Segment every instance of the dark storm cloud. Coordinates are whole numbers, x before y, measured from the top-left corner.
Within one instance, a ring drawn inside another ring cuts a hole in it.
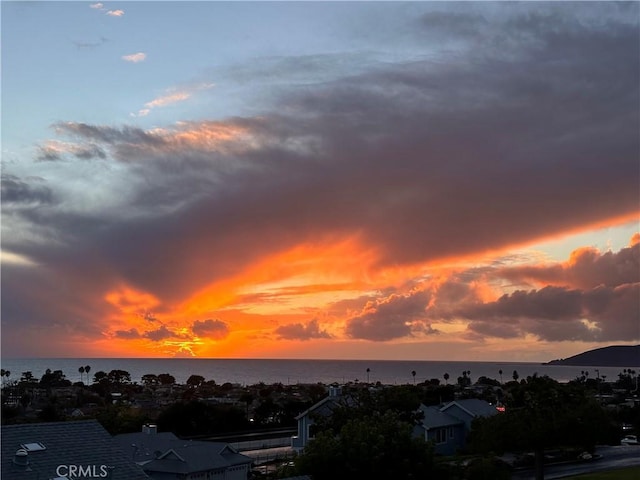
[[[371,302],[365,306],[361,314],[348,320],[346,328],[346,332],[349,337],[377,341],[383,341],[410,336],[415,328],[415,324],[426,318],[426,307],[431,297],[431,291],[417,291],[406,295],[392,295],[377,302]],[[417,329],[424,330],[420,325]]]
[[[128,340],[140,339],[145,338],[155,342],[159,342],[171,338],[177,338],[186,339],[187,337],[174,331],[172,331],[164,325],[163,325],[156,329],[143,332],[142,333],[135,328],[131,328],[127,330],[117,330],[113,333],[115,337]]]
[[[64,350],[57,350],[57,345],[70,339],[79,337],[93,341],[97,338],[102,338],[105,326],[100,320],[107,317],[111,313],[110,306],[104,304],[103,295],[109,283],[109,277],[94,264],[90,273],[86,271],[76,272],[53,266],[41,265],[27,266],[2,263],[2,347],[4,352],[10,352],[15,356],[26,353],[15,346],[23,346],[26,339],[38,346],[38,350],[29,354],[60,355]]]
[[[170,331],[164,324],[157,329],[145,332],[143,336],[155,342],[167,339],[167,338],[184,337],[181,335],[179,335],[174,332]]]
[[[266,255],[283,251],[302,242],[329,242],[353,234],[380,253],[380,265],[408,264],[500,249],[638,212],[640,47],[637,21],[578,22],[570,8],[540,15],[516,14],[495,24],[493,36],[466,49],[394,63],[377,64],[371,70],[278,94],[271,107],[256,119],[233,118],[225,122],[189,122],[165,131],[64,122],[55,124],[57,133],[97,147],[129,170],[113,193],[131,195],[131,205],[117,213],[101,211],[74,213],[56,207],[17,213],[61,241],[55,249],[14,237],[7,240],[14,251],[49,265],[60,277],[85,278],[105,272],[105,278],[86,283],[105,292],[110,281],[123,281],[169,302],[183,299],[197,288],[237,272]],[[347,331],[351,337],[381,340],[410,335],[412,316],[399,312],[386,321],[374,308],[351,319]],[[543,303],[543,294],[510,297],[494,308],[566,308],[569,291],[556,294],[557,307]],[[451,19],[451,31],[465,42],[477,21],[479,34],[486,35],[482,19],[462,16]],[[16,286],[9,297],[3,289],[3,313],[15,303],[25,306],[31,285]],[[9,196],[46,200],[48,194],[9,185]],[[60,315],[61,301],[48,301],[51,310],[30,320],[36,323]],[[505,49],[496,48],[500,40],[511,40]],[[82,205],[86,199],[79,195],[75,203]]]
[[[128,330],[117,330],[113,333],[117,338],[128,339],[126,340],[143,338],[143,336],[136,328],[132,328]]]
[[[496,301],[459,308],[456,313],[459,318],[470,320],[469,330],[481,334],[509,338],[530,333],[548,341],[566,341],[570,340],[591,341],[628,341],[640,338],[640,329],[637,324],[640,317],[640,282],[616,287],[607,287],[603,286],[583,291],[560,287],[547,286],[539,290],[526,291],[518,291],[502,297]]]
[[[3,174],[0,181],[1,191],[1,199],[6,208],[9,203],[9,207],[13,205],[19,206],[32,205],[46,205],[54,203],[54,194],[51,188],[43,184],[42,179],[36,178],[32,178],[27,181],[17,176],[8,174]]]
[[[498,272],[498,275],[516,282],[533,282],[567,285],[580,288],[592,288],[602,285],[612,287],[640,282],[640,243],[637,243],[616,253],[610,251],[602,253],[592,248],[584,248],[574,252],[570,261],[564,264],[514,267],[506,268]]]
[[[329,333],[321,329],[317,319],[313,319],[306,324],[298,323],[283,325],[275,329],[275,333],[280,339],[295,340],[328,339],[333,337]]]
[[[348,320],[346,330],[350,337],[378,341],[409,336],[418,332],[420,326],[426,328],[426,333],[433,333],[429,323],[462,320],[469,321],[468,330],[475,338],[493,337],[504,338],[522,337],[531,334],[548,341],[624,341],[640,339],[640,281],[636,281],[638,244],[622,249],[616,253],[595,254],[591,249],[580,249],[573,253],[571,262],[543,267],[488,267],[464,271],[451,275],[445,282],[428,284],[407,294],[380,295],[378,300],[369,302],[361,314]],[[504,295],[494,301],[483,301],[473,287],[478,282],[517,278],[524,276],[563,285],[547,285],[539,289],[519,290]],[[565,278],[573,278],[584,274],[581,288],[563,287]],[[563,272],[563,265],[569,264],[568,272]]]
[[[206,337],[220,339],[227,337],[229,333],[229,326],[224,322],[217,319],[208,319],[201,321],[195,321],[192,326],[192,330],[195,335],[202,337]]]
[[[112,144],[131,144],[156,145],[163,142],[159,137],[137,127],[125,126],[121,128],[90,125],[85,123],[75,122],[58,122],[52,126],[56,131],[62,134],[77,136],[77,137],[109,145]]]

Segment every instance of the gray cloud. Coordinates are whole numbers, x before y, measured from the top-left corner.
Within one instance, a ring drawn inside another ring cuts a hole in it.
[[[548,286],[541,289],[526,292],[518,291],[502,297],[495,302],[463,307],[457,311],[458,317],[473,321],[469,324],[469,330],[480,334],[508,338],[532,333],[545,340],[552,341],[567,341],[572,340],[609,342],[634,340],[640,338],[638,323],[640,316],[640,282],[616,287],[607,287],[603,286],[584,291]]]
[[[117,330],[113,333],[115,337],[128,340],[146,338],[151,340],[157,342],[171,338],[176,338],[185,339],[189,337],[179,334],[171,330],[164,325],[162,325],[156,329],[147,331],[141,333],[135,328],[131,328],[127,330]]]
[[[229,326],[224,322],[217,319],[207,319],[200,321],[195,321],[192,326],[192,330],[195,335],[217,339],[225,338],[229,333]]]
[[[321,329],[317,319],[313,319],[306,324],[298,323],[283,325],[275,329],[275,332],[279,339],[296,340],[327,339],[332,338],[330,334],[324,330]]]
[[[144,337],[137,329],[133,328],[132,328],[128,330],[117,330],[113,333],[117,338],[128,339],[135,339],[144,338]]]
[[[568,285],[579,288],[594,288],[600,285],[612,287],[640,282],[640,241],[627,248],[623,248],[618,252],[609,252],[602,253],[592,248],[584,248],[573,253],[570,263],[536,266],[511,267],[501,270],[497,274],[515,282],[530,282],[549,283],[559,285]]]
[[[177,337],[182,339],[184,336],[176,334],[177,333],[170,331],[164,324],[157,329],[145,332],[143,336],[153,341],[160,341],[169,338],[173,338]]]
[[[377,302],[372,302],[366,305],[361,314],[348,320],[346,328],[346,333],[349,337],[377,341],[383,341],[410,336],[416,327],[413,323],[418,323],[417,329],[425,331],[420,321],[426,318],[425,309],[431,298],[432,294],[427,290],[421,290],[405,295],[394,294]],[[428,327],[426,331],[433,330]]]
[[[3,174],[0,181],[2,202],[5,206],[10,205],[15,205],[26,206],[31,205],[54,204],[54,194],[51,188],[42,184],[43,180],[39,178],[32,178],[27,181],[17,176],[9,174]]]

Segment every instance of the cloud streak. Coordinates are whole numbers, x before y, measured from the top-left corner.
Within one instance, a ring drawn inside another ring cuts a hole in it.
[[[180,89],[173,88],[168,90],[166,93],[144,104],[144,108],[139,110],[136,114],[132,114],[132,116],[142,117],[148,115],[153,108],[164,107],[188,100],[192,97],[194,93],[214,87],[214,84],[210,83],[203,83],[184,87]],[[141,60],[136,60],[139,61],[144,60],[144,56]],[[138,55],[145,55],[143,54],[135,54]]]

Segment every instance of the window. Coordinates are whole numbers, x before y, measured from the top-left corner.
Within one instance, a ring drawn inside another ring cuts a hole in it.
[[[453,427],[449,427],[448,429],[448,433],[449,439],[453,439],[454,437],[454,429]]]
[[[446,443],[447,439],[447,429],[445,428],[440,428],[435,431],[435,438],[436,444],[439,444]]]

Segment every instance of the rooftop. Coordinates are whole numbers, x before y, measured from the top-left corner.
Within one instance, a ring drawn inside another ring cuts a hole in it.
[[[149,478],[140,467],[126,457],[113,437],[95,420],[7,425],[1,427],[1,478],[16,480],[52,479],[62,477],[69,474],[69,466],[92,470],[97,474],[110,471],[112,480],[143,480]]]

